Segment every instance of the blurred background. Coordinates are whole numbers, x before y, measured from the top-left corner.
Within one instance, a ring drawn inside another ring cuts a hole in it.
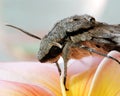
[[[9,61],[37,61],[37,53],[39,49],[40,43],[40,41],[30,37],[24,34],[19,31],[4,25],[9,24],[17,26],[33,34],[35,34],[40,37],[42,37],[50,31],[56,22],[62,19],[72,15],[79,14],[77,15],[85,14],[89,14],[93,16],[99,21],[106,22],[111,24],[115,24],[120,23],[120,15],[119,11],[120,7],[120,0],[0,0],[0,62]]]

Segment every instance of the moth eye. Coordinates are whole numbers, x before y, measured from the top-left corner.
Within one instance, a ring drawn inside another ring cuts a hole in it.
[[[94,23],[95,22],[95,18],[90,18],[90,22]]]
[[[54,58],[60,55],[62,51],[62,49],[56,46],[52,46],[50,50],[49,49],[49,53],[44,56],[44,57],[39,60],[40,62],[44,62],[49,61],[49,60]]]
[[[50,57],[55,57],[61,53],[62,49],[58,48],[60,47],[54,46],[50,49],[49,54],[52,56]]]

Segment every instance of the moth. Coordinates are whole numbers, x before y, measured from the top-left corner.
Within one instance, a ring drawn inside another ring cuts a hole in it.
[[[28,35],[40,40],[41,40],[40,45],[40,47],[38,53],[38,60],[41,62],[47,62],[56,63],[58,70],[61,76],[61,70],[58,63],[57,62],[59,59],[61,55],[64,61],[64,84],[66,88],[67,69],[67,64],[68,60],[72,58],[75,59],[79,59],[86,56],[91,55],[99,55],[107,57],[114,60],[120,64],[120,61],[119,61],[113,57],[106,55],[109,51],[114,50],[120,51],[120,25],[111,25],[106,23],[100,22],[95,20],[95,18],[89,15],[85,14],[83,15],[77,15],[65,18],[66,19],[61,20],[55,24],[51,31],[46,35],[42,38],[41,38],[23,30],[21,28],[11,25],[7,25],[7,26],[15,28],[23,32]]]

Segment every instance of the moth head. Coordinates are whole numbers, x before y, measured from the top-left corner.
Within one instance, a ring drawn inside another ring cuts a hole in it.
[[[50,62],[54,63],[54,62],[58,61],[59,58],[62,52],[62,45],[59,43],[51,41],[49,38],[43,38],[41,41],[39,50],[38,54],[38,58],[40,62]]]
[[[72,32],[77,31],[82,28],[83,29],[87,29],[91,27],[94,27],[96,23],[96,22],[95,18],[89,15],[85,14],[86,15],[79,15],[81,16],[78,15],[72,16],[68,18],[66,18],[60,21],[60,26],[64,27],[67,32]]]
[[[56,62],[59,58],[62,51],[62,45],[60,43],[56,42],[53,41],[53,39],[52,41],[50,37],[46,36],[43,38],[41,38],[24,30],[18,27],[11,25],[5,25],[13,28],[14,28],[21,31],[22,32],[30,36],[39,40],[41,40],[40,46],[38,54],[38,58],[40,62],[48,62],[46,61],[52,62]]]

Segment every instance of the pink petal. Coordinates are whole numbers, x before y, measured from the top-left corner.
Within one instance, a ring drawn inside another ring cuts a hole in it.
[[[15,63],[0,63],[0,80],[14,81],[17,82],[29,84],[38,85],[36,86],[40,85],[44,86],[50,90],[58,96],[61,94],[59,80],[59,76],[56,66],[51,64],[47,64],[47,63],[45,64],[37,62],[15,62],[17,63],[13,62]]]
[[[0,96],[56,96],[50,92],[50,91],[45,88],[44,88],[41,86],[38,87],[38,86],[26,84],[14,82],[6,81],[2,81],[1,79],[0,84]]]

